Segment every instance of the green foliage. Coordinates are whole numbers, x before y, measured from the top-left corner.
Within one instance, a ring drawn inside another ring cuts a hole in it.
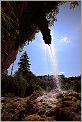
[[[8,74],[4,74],[3,76],[2,74],[1,81],[1,94],[4,95],[5,95],[9,93],[13,93],[13,78],[12,77],[7,75]]]
[[[7,74],[4,74],[5,76],[2,77],[2,95],[11,93],[14,93],[15,96],[19,96],[22,97],[30,95],[35,91],[38,92],[42,90],[40,80],[30,71],[30,67],[29,60],[27,53],[25,52],[21,57],[19,63],[18,62],[19,67],[18,70],[12,78],[12,76],[8,76]]]
[[[17,89],[17,93],[20,97],[24,97],[25,95],[26,90],[28,86],[27,80],[25,78],[24,79],[20,73],[17,77],[15,75],[15,81],[14,82]]]
[[[25,52],[21,57],[19,63],[18,62],[19,67],[18,70],[12,78],[12,76],[8,76],[7,73],[4,73],[4,75],[2,75],[2,80],[1,78],[2,82],[1,86],[2,90],[2,95],[3,95],[7,94],[12,93],[16,96],[18,95],[18,96],[22,97],[31,95],[33,92],[39,92],[43,90],[41,89],[43,89],[49,92],[51,90],[56,87],[55,81],[53,81],[53,77],[48,75],[49,76],[40,76],[36,77],[30,70],[29,58],[28,57],[27,53]],[[62,76],[62,78],[60,78],[61,86],[63,90],[67,90],[71,89],[77,92],[81,92],[81,76],[73,77],[65,78],[67,77]]]
[[[71,82],[71,86],[74,91],[81,92],[81,80],[74,80]]]
[[[48,91],[48,92],[54,88],[56,87],[56,85],[54,81],[53,82],[53,78],[48,78],[51,76],[38,76],[39,81],[40,79],[40,84],[41,88]]]
[[[29,60],[28,56],[26,52],[24,52],[24,53],[20,58],[20,60],[18,64],[19,66],[18,70],[24,77],[26,74],[27,73],[30,71],[30,67]]]
[[[78,77],[70,77],[68,78],[64,77],[64,79],[59,79],[61,80],[60,83],[61,81],[61,86],[63,90],[67,90],[71,89],[77,92],[81,92],[81,76],[76,76]]]

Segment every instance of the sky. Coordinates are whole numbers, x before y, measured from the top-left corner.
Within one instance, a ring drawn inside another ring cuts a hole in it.
[[[71,76],[76,76],[81,74],[81,68],[80,70],[81,65],[80,58],[80,52],[81,46],[80,48],[81,40],[81,5],[80,5],[74,9],[69,9],[69,5],[67,4],[65,4],[59,7],[59,12],[57,16],[57,22],[54,22],[54,26],[52,26],[50,27],[52,38],[53,45],[56,57],[57,58],[53,59],[55,61],[56,59],[57,67],[58,74],[63,74],[68,77]],[[35,35],[35,39],[31,42],[30,43],[29,45],[25,45],[22,52],[18,52],[16,59],[14,63],[13,73],[13,75],[16,70],[17,72],[18,67],[18,63],[22,54],[26,51],[27,53],[31,64],[30,69],[33,73],[33,74],[38,75],[45,75],[52,74],[52,66],[49,55],[48,51],[47,46],[42,38],[42,36],[41,32],[40,32]],[[8,70],[9,75],[10,74],[12,65],[12,63]]]

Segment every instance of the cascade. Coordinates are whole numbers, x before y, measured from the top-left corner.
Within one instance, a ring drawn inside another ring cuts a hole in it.
[[[60,82],[59,83],[58,72],[58,68],[57,64],[56,51],[54,48],[53,44],[52,43],[49,47],[48,45],[48,50],[51,62],[53,75],[53,80],[56,84],[56,90],[61,91]]]

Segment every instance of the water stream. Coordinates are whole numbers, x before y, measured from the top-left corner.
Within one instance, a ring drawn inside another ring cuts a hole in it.
[[[52,106],[53,107],[54,106],[54,102],[57,102],[58,100],[56,98],[58,95],[63,93],[61,89],[60,80],[59,82],[58,73],[57,59],[56,56],[56,51],[54,47],[53,42],[49,47],[48,44],[46,48],[48,49],[48,53],[50,58],[52,68],[52,72],[54,84],[56,84],[56,88],[53,89],[49,92],[47,92],[43,93],[43,95],[37,98],[38,103],[39,102],[42,101],[42,103],[48,104],[48,106]]]
[[[59,91],[61,91],[61,87],[59,86],[61,86],[59,81],[58,74],[58,68],[57,64],[56,51],[54,48],[53,44],[52,43],[49,47],[48,45],[48,50],[51,62],[52,67],[53,79],[53,80],[56,84],[56,89]]]

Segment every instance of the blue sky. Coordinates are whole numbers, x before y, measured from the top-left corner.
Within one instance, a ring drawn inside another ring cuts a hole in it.
[[[80,5],[74,9],[69,9],[69,5],[67,4],[60,6],[59,14],[57,16],[57,22],[54,23],[54,27],[53,25],[50,29],[51,29],[52,40],[54,44],[53,44],[56,51],[56,57],[58,68],[58,73],[64,73],[65,76],[75,76],[80,75],[80,70],[81,64],[80,60],[80,56],[81,32],[81,5]],[[45,45],[43,39],[42,40],[42,35],[39,31],[39,33],[37,33],[34,40],[28,45],[24,46],[23,50],[22,52],[18,52],[16,60],[14,63],[14,66],[13,73],[17,70],[18,66],[17,65],[18,61],[19,63],[20,57],[24,52],[25,51],[27,51],[28,56],[30,59],[31,67],[30,67],[32,72],[36,75],[41,75],[50,74],[52,73],[52,69],[50,60],[47,48],[45,47],[48,45]],[[8,70],[10,75],[11,69],[12,64]],[[55,60],[54,58],[53,60]]]

